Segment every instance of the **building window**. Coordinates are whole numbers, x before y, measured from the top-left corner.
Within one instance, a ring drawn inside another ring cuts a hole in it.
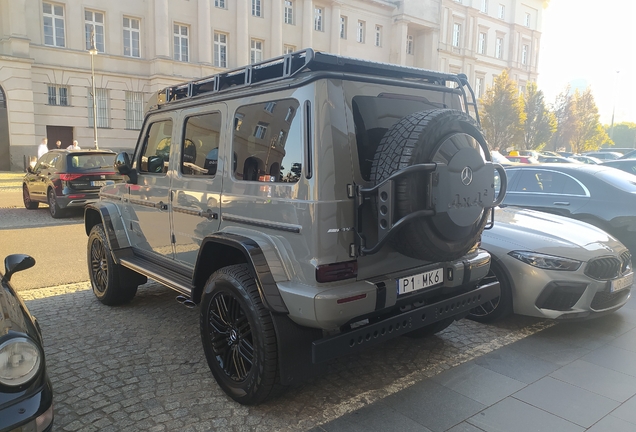
[[[414,39],[413,35],[407,35],[406,49],[406,53],[410,55],[414,54],[413,53],[414,45]]]
[[[103,88],[95,88],[96,92],[97,120],[97,128],[109,128],[108,102],[108,90]],[[88,111],[89,127],[93,127],[93,98],[91,93],[91,89],[89,87],[88,92]]]
[[[524,85],[520,85],[519,87],[519,91],[520,95],[521,95],[525,94],[526,90],[526,86]]]
[[[323,8],[319,8],[317,6],[314,10],[314,29],[317,31],[323,31]]]
[[[258,122],[255,129],[254,133],[254,137],[258,139],[264,139],[266,135],[269,124],[264,122]]]
[[[460,46],[461,26],[460,24],[456,23],[453,26],[453,35],[452,44],[455,48]]]
[[[381,47],[382,43],[382,26],[376,25],[375,28],[375,46],[380,47]]]
[[[123,17],[123,29],[124,51],[124,56],[135,57],[140,57],[140,20],[131,18]]]
[[[224,0],[215,0],[215,7],[220,8],[226,9],[226,1]]]
[[[276,102],[269,102],[265,104],[264,110],[272,114],[274,109],[276,105]]]
[[[364,21],[358,21],[357,32],[357,36],[356,40],[360,43],[364,43],[365,41],[365,27],[366,25]]]
[[[296,47],[291,45],[284,45],[284,54],[290,54],[296,51]]]
[[[293,1],[291,0],[285,0],[284,9],[284,22],[287,24],[293,25],[294,23],[293,5]]]
[[[481,4],[480,11],[483,13],[487,13],[488,11],[488,0],[481,0]]]
[[[528,45],[524,45],[522,46],[522,50],[521,61],[522,65],[527,65],[528,61],[527,62],[528,58],[529,47]]]
[[[251,42],[251,46],[250,61],[252,64],[257,63],[262,61],[263,57],[263,41],[254,39],[252,39]]]
[[[261,0],[252,0],[252,16],[258,17],[262,17],[262,4]]]
[[[95,43],[95,48],[100,52],[104,53],[104,14],[100,12],[95,12],[87,10],[85,12],[85,22],[86,44],[86,50],[92,49],[91,48],[93,33],[94,31]]]
[[[482,32],[479,33],[478,46],[478,53],[481,54],[486,54],[486,33]]]
[[[67,86],[49,85],[48,88],[48,105],[69,106],[69,102],[68,95],[69,94]]]
[[[477,99],[481,98],[483,90],[484,79],[482,77],[478,77],[476,78],[475,87],[475,95]]]
[[[174,59],[178,61],[188,62],[189,56],[189,44],[188,27],[184,25],[174,24]]]
[[[503,38],[498,37],[496,40],[496,52],[495,54],[496,58],[501,59],[503,55]]]
[[[222,33],[214,32],[214,64],[216,67],[227,68],[227,35]]]
[[[526,27],[530,27],[531,17],[529,13],[526,13],[525,16],[525,22],[524,22]]]
[[[501,19],[505,19],[505,5],[500,4],[499,6],[498,13],[498,18]]]
[[[140,130],[143,122],[144,97],[142,92],[136,92],[126,91],[125,94],[126,129]]]
[[[347,17],[345,16],[341,16],[340,19],[340,38],[342,39],[346,39],[347,37]]]
[[[44,36],[44,41],[45,45],[60,47],[65,47],[65,31],[64,8],[60,5],[54,5],[50,3],[43,3],[43,14]]]

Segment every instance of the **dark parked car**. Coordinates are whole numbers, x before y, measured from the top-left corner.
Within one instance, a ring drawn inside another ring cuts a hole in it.
[[[578,163],[578,161],[574,159],[565,157],[558,156],[544,155],[539,155],[538,160],[541,163]]]
[[[626,153],[621,157],[618,159],[627,159],[636,158],[636,149],[631,151],[630,151]]]
[[[518,166],[506,168],[508,176],[508,191],[503,203],[562,215],[590,223],[612,234],[632,249],[636,244],[636,175],[632,175],[604,165],[572,164],[555,164],[538,166]]]
[[[28,431],[39,432],[52,430],[53,418],[53,397],[52,386],[47,374],[41,332],[37,322],[10,283],[11,276],[17,272],[30,268],[35,264],[35,260],[27,255],[14,254],[6,257],[4,275],[0,274],[2,287],[0,291],[0,431]]]
[[[631,174],[636,175],[636,158],[629,159],[622,159],[610,161],[605,162],[603,165],[609,166],[626,172]]]
[[[589,152],[583,153],[583,155],[588,156],[594,157],[605,161],[610,160],[614,160],[619,158],[623,156],[622,153],[618,152],[604,151],[599,151],[595,152]]]
[[[33,168],[28,167],[28,172],[23,181],[23,199],[26,209],[37,209],[40,202],[48,203],[52,218],[63,217],[68,209],[82,207],[97,200],[99,196],[99,191],[102,186],[123,182],[123,176],[115,172],[114,165],[115,153],[108,150],[52,150],[42,156]]]

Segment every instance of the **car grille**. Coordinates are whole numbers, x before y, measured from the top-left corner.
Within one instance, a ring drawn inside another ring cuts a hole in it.
[[[538,308],[559,311],[568,311],[578,302],[585,290],[587,285],[585,284],[568,284],[553,282],[552,281],[544,290],[537,300],[536,305]]]
[[[591,303],[590,307],[594,310],[602,310],[611,308],[618,305],[623,302],[630,293],[630,289],[625,289],[620,291],[612,293],[606,291],[598,292],[594,297]]]
[[[606,257],[590,260],[587,264],[585,270],[585,274],[593,279],[602,280],[608,280],[616,278],[631,268],[631,254],[627,251],[620,255],[620,259],[613,257]]]

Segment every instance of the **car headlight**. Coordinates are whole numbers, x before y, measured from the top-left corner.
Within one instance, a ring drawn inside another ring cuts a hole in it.
[[[20,386],[32,380],[40,370],[41,358],[40,349],[33,341],[26,337],[14,337],[0,344],[0,384],[11,386]]]
[[[571,271],[575,271],[581,266],[582,262],[576,260],[550,255],[533,252],[523,251],[512,251],[507,254],[527,264],[543,269],[550,270]]]

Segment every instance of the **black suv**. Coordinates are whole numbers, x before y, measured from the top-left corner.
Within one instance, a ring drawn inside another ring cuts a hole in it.
[[[477,246],[493,207],[504,197],[495,195],[494,171],[500,171],[502,192],[507,185],[502,167],[492,163],[490,153],[477,123],[467,112],[477,107],[466,77],[316,53],[310,49],[163,90],[147,114],[131,161],[127,153],[118,154],[115,166],[129,180],[102,188],[99,202],[88,206],[85,212],[88,263],[93,291],[100,301],[111,306],[130,301],[147,276],[179,292],[178,300],[189,306],[200,305],[200,333],[208,365],[222,389],[239,403],[254,404],[269,398],[283,385],[299,382],[318,370],[328,360],[401,335],[420,337],[436,333],[468,314],[469,310],[499,295],[499,282],[477,285],[488,272],[491,257]]]
[[[33,168],[27,167],[28,172],[23,179],[23,201],[26,209],[37,209],[40,202],[48,203],[52,218],[58,218],[62,217],[67,213],[67,209],[82,207],[89,203],[97,201],[100,187],[122,182],[124,177],[115,171],[114,167],[115,153],[108,150],[60,150],[56,149],[48,152],[41,157]]]

